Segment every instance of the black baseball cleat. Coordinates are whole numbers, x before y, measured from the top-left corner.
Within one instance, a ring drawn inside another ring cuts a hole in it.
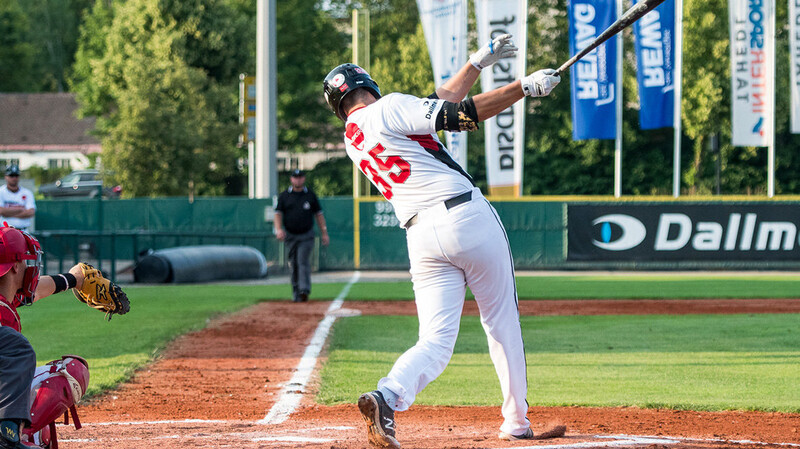
[[[395,428],[394,411],[386,403],[381,392],[377,391],[363,394],[358,398],[358,408],[368,426],[368,440],[374,446],[384,448],[401,449],[401,446],[395,437]]]
[[[307,302],[309,299],[309,293],[306,291],[301,291],[298,296],[299,300],[299,302]]]

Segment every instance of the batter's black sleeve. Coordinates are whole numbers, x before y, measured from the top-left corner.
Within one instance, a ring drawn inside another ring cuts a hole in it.
[[[438,131],[443,130],[456,132],[465,131],[473,131],[478,129],[478,115],[473,98],[468,98],[458,103],[455,103],[447,101],[443,101],[443,105],[440,109],[436,119],[435,129]]]

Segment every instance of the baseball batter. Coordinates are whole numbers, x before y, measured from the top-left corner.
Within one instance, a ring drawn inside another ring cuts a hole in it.
[[[324,80],[324,95],[333,112],[345,122],[346,153],[392,205],[401,224],[406,230],[411,272],[419,321],[419,341],[397,360],[388,375],[380,380],[375,391],[363,394],[357,403],[367,424],[369,441],[375,446],[400,448],[395,433],[394,412],[407,410],[421,391],[442,373],[451,358],[456,340],[467,285],[474,293],[503,395],[501,440],[534,439],[528,418],[526,363],[519,318],[513,262],[505,231],[495,210],[476,187],[471,177],[453,160],[437,137],[437,131],[469,131],[477,129],[479,122],[495,116],[525,96],[546,96],[561,80],[551,69],[541,70],[500,88],[464,99],[483,69],[506,57],[513,57],[516,50],[509,35],[500,35],[469,57],[470,61],[431,96],[423,98],[397,93],[382,96],[377,84],[366,71],[354,64],[343,64],[332,70]]]
[[[70,288],[76,289],[76,297],[91,306],[110,313],[126,313],[129,307],[127,299],[118,286],[103,278],[98,271],[83,263],[75,265],[69,272],[52,276],[39,276],[43,253],[37,240],[29,234],[10,226],[1,226],[0,231],[0,342],[0,449],[44,448],[57,447],[55,420],[70,411],[76,428],[80,427],[75,408],[88,387],[89,373],[86,361],[76,356],[66,356],[37,368],[35,354],[30,344],[20,332],[22,328],[17,308]],[[113,305],[100,306],[105,299],[86,296],[87,292],[103,292],[101,296],[117,297]]]

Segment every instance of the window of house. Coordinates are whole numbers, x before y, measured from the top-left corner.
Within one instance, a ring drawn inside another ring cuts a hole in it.
[[[50,169],[65,168],[71,168],[70,159],[48,159],[48,166]]]
[[[15,165],[19,166],[19,159],[0,159],[0,168],[4,168],[10,165]]]

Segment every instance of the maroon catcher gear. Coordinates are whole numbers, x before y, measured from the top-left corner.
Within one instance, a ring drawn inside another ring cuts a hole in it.
[[[18,262],[23,261],[26,265],[22,288],[18,290],[14,298],[14,303],[22,305],[29,305],[33,302],[35,291],[39,281],[39,275],[42,262],[42,251],[38,240],[28,233],[6,225],[0,228],[0,276],[5,275]]]
[[[75,407],[87,390],[89,379],[88,363],[82,358],[74,355],[65,355],[59,360],[51,361],[45,365],[46,371],[42,372],[42,368],[38,368],[31,391],[33,397],[31,409],[31,426],[22,430],[28,442],[36,444],[40,447],[54,449],[58,448],[55,424],[56,419],[63,415],[65,424],[69,424],[69,415],[71,414],[75,428],[80,430],[81,426]]]

